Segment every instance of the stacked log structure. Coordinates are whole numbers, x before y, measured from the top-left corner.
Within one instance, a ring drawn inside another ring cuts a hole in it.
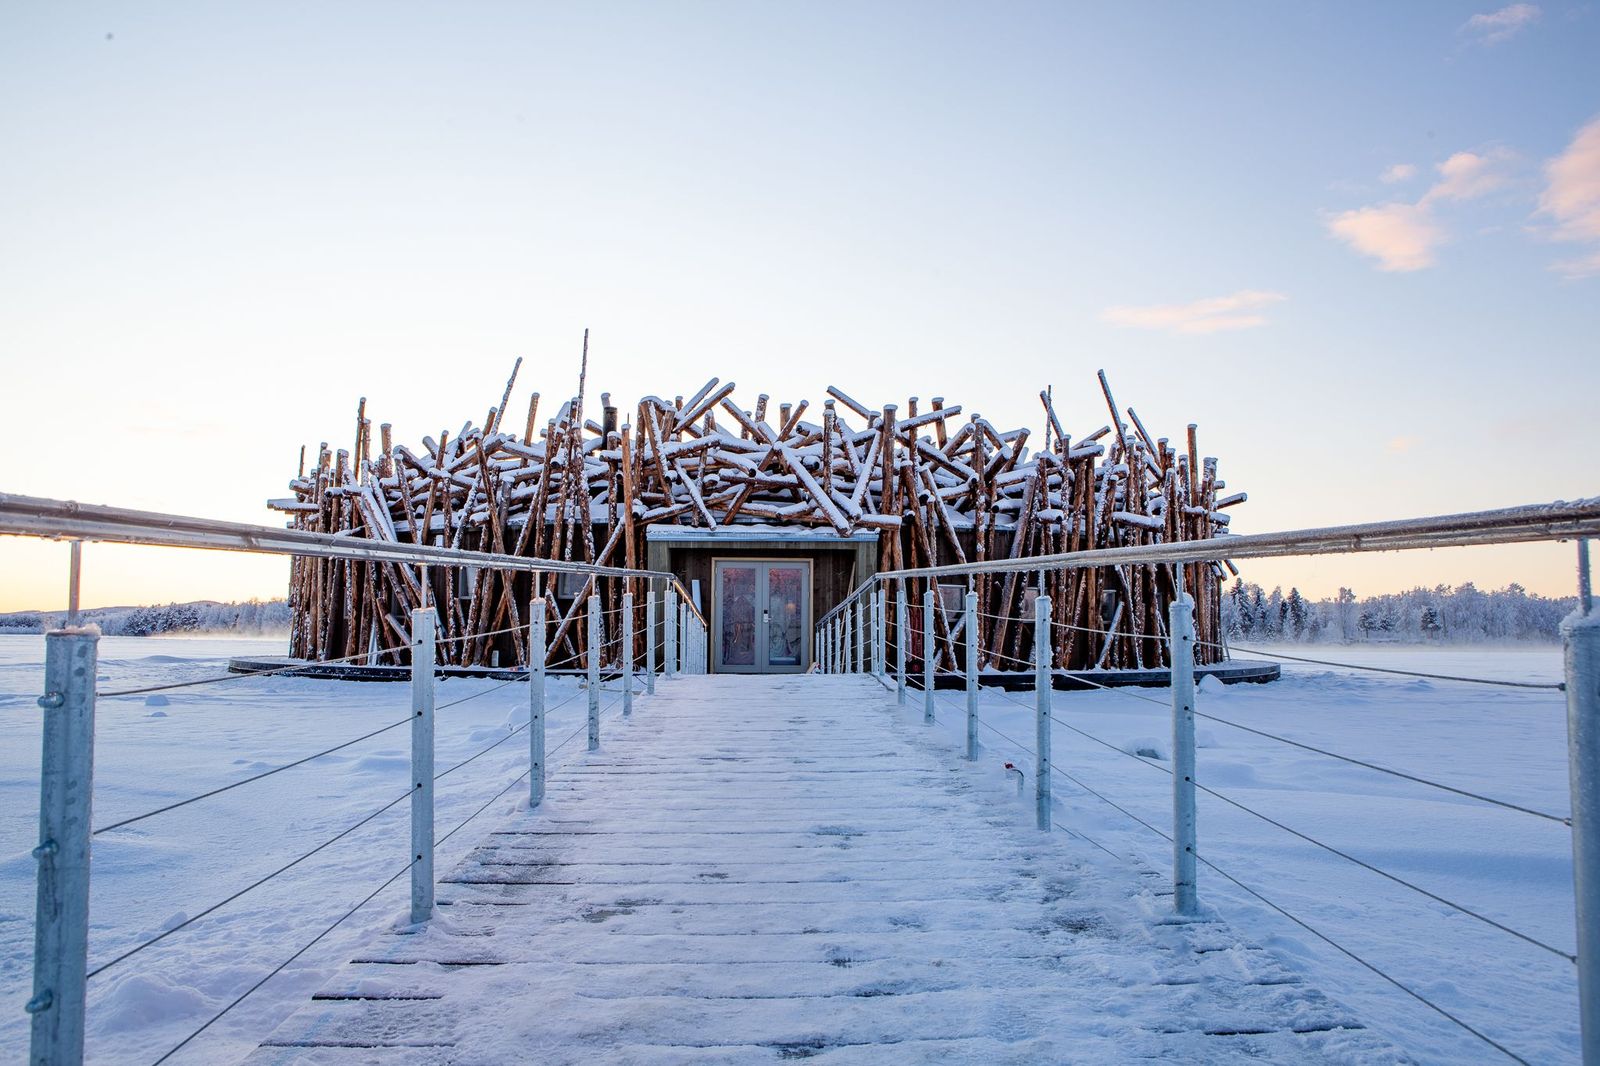
[[[1111,421],[1076,439],[1064,430],[1049,392],[1040,393],[1044,428],[1034,449],[1029,429],[1004,430],[939,398],[870,406],[831,386],[819,413],[806,400],[774,406],[763,393],[749,409],[735,400],[735,384],[714,378],[687,398],[646,396],[624,422],[603,394],[599,422],[587,416],[582,388],[541,422],[537,391],[518,421],[508,407],[521,360],[485,420],[408,445],[394,443],[389,423],[374,429],[361,400],[349,450],[322,445],[308,470],[304,449],[290,498],[269,501],[295,529],[642,570],[646,528],[657,522],[710,527],[756,523],[819,527],[845,537],[860,529],[878,532],[879,570],[1033,557],[1077,550],[1204,539],[1227,533],[1228,508],[1246,499],[1243,492],[1223,497],[1215,459],[1199,454],[1194,424],[1178,439],[1152,436],[1133,408],[1119,409],[1103,371],[1098,386]],[[567,578],[558,598],[555,574],[297,558],[291,574],[291,655],[312,660],[367,657],[374,662],[405,663],[411,610],[428,603],[439,611],[441,661],[464,666],[525,663],[527,606],[535,596],[546,599],[552,665],[584,662],[589,595],[600,596],[605,659],[614,663],[622,593],[635,592],[635,631],[642,636],[644,578]],[[981,669],[1030,668],[1032,597],[1042,583],[1054,606],[1054,666],[1069,670],[1165,666],[1167,609],[1177,590],[1173,566],[1145,564],[979,575],[972,583],[979,596]],[[1222,659],[1218,609],[1225,564],[1185,564],[1182,585],[1195,598],[1199,659]],[[957,589],[936,597],[934,653],[941,669],[961,669]],[[921,654],[921,634],[911,634],[912,659]],[[923,586],[902,591],[919,606]]]

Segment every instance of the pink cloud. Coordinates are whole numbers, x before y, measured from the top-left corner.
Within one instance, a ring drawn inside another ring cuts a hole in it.
[[[1444,233],[1434,222],[1425,206],[1400,203],[1391,203],[1354,209],[1335,216],[1327,223],[1330,233],[1356,250],[1377,260],[1379,269],[1391,272],[1410,272],[1431,266],[1435,262],[1434,251],[1444,240]]]
[[[1555,226],[1552,237],[1563,241],[1600,243],[1600,116],[1581,128],[1565,150],[1546,164],[1545,171],[1547,185],[1540,198],[1539,212],[1554,220]],[[1600,273],[1600,246],[1577,259],[1557,264],[1557,268],[1573,278]]]
[[[1468,200],[1477,198],[1506,184],[1506,177],[1499,167],[1511,158],[1511,153],[1503,149],[1495,149],[1483,155],[1470,152],[1457,152],[1436,166],[1441,178],[1424,196],[1421,203],[1428,203],[1437,200]]]
[[[1474,200],[1506,184],[1505,164],[1514,157],[1508,151],[1497,148],[1484,153],[1457,152],[1435,166],[1440,178],[1415,203],[1395,202],[1365,206],[1340,213],[1326,222],[1330,234],[1363,254],[1375,258],[1381,271],[1408,272],[1434,266],[1436,248],[1447,240],[1447,232],[1434,214],[1437,204]],[[1390,182],[1414,175],[1416,168],[1401,163],[1384,172],[1383,181]]]
[[[1256,290],[1241,290],[1227,296],[1203,299],[1184,304],[1154,305],[1123,305],[1110,307],[1101,312],[1101,319],[1111,324],[1131,328],[1157,329],[1179,334],[1198,335],[1259,327],[1267,324],[1268,319],[1259,311],[1267,306],[1287,299],[1286,294]]]
[[[1481,44],[1495,44],[1508,39],[1538,20],[1541,12],[1537,6],[1529,3],[1515,3],[1492,12],[1475,14],[1461,27],[1461,31],[1475,36]]]

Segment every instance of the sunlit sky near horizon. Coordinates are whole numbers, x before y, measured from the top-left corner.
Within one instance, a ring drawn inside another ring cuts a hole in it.
[[[582,330],[592,331],[590,393],[688,395],[712,375],[739,382],[741,399],[819,400],[830,383],[873,405],[938,394],[1007,427],[1042,423],[1037,391],[1049,385],[1072,434],[1106,423],[1096,368],[1156,434],[1178,438],[1191,420],[1232,491],[1249,491],[1234,530],[1252,532],[1477,509],[1600,494],[1600,10],[1593,4],[432,4],[333,4],[7,5],[0,9],[0,409],[9,451],[0,491],[268,523],[304,445],[350,446],[357,398],[404,443],[482,419],[518,355],[526,360],[512,405],[573,392]],[[1246,578],[1319,596],[1465,582],[1571,594],[1572,546],[1545,545],[1242,564]],[[90,546],[84,588],[86,605],[283,595],[288,567],[279,559]],[[66,547],[0,537],[0,610],[61,607]]]

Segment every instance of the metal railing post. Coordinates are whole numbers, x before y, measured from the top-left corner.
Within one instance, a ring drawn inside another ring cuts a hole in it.
[[[542,597],[536,597],[530,604],[529,641],[529,751],[530,781],[529,808],[540,806],[545,790],[545,751],[546,745],[545,700],[547,658],[546,643],[546,604]]]
[[[931,725],[935,720],[935,667],[936,661],[934,619],[934,583],[929,581],[925,593],[922,611],[922,652],[924,703],[924,722]]]
[[[82,565],[82,541],[72,540],[70,548],[68,611],[65,625],[70,628],[78,626],[80,618],[80,600]]]
[[[847,673],[851,672],[853,660],[853,652],[852,643],[854,639],[855,610],[851,602],[847,601],[841,605],[841,661],[840,666],[841,672]]]
[[[906,637],[908,612],[906,606],[904,580],[897,584],[895,601],[896,609],[895,632],[896,687],[897,704],[904,705],[906,698]]]
[[[691,649],[693,640],[693,634],[690,628],[690,618],[686,602],[679,602],[678,607],[678,627],[679,631],[677,673],[686,674],[691,672],[689,668],[692,661]]]
[[[1562,625],[1568,722],[1577,959],[1582,1061],[1586,1066],[1600,1065],[1600,612],[1570,615]]]
[[[677,628],[678,614],[676,590],[670,588],[664,593],[663,616],[664,637],[663,642],[663,669],[667,677],[675,677],[677,670]]]
[[[878,644],[880,620],[879,615],[878,589],[875,585],[868,595],[867,666],[867,672],[874,677],[878,676]]]
[[[864,651],[868,638],[869,626],[867,622],[867,595],[863,594],[857,598],[854,609],[854,645],[852,652],[854,663],[854,672],[861,673],[866,671]]]
[[[653,592],[647,589],[646,594],[645,625],[646,664],[646,692],[652,696],[655,692],[655,678],[657,657],[655,639],[655,598]]]
[[[1051,601],[1048,596],[1041,594],[1036,597],[1034,625],[1035,635],[1036,751],[1036,823],[1039,830],[1048,832],[1051,827],[1051,767],[1052,683]]]
[[[412,700],[411,762],[413,785],[411,799],[411,849],[412,853],[410,922],[414,925],[428,921],[434,910],[434,854],[435,838],[434,791],[436,616],[432,608],[418,608],[412,614],[411,696]]]
[[[97,633],[68,630],[46,634],[45,690],[38,703],[43,710],[40,793],[39,843],[32,853],[37,861],[36,914],[32,996],[24,1008],[31,1015],[30,1062],[36,1066],[65,1066],[82,1062],[84,1041],[89,899]]]
[[[886,590],[881,586],[875,590],[873,606],[873,674],[880,679],[886,674]]]
[[[587,658],[588,749],[593,752],[599,748],[600,654],[600,599],[598,595],[591,595],[588,600],[587,617],[587,633],[588,637]]]
[[[633,696],[634,654],[633,594],[625,592],[622,596],[621,657],[623,700],[623,717],[631,716]]]
[[[1180,589],[1178,595],[1169,606],[1169,650],[1171,661],[1173,764],[1173,862],[1174,908],[1179,915],[1192,916],[1198,912],[1196,843],[1195,739],[1194,708],[1195,699],[1194,666],[1195,636],[1192,599]]]
[[[969,590],[964,598],[965,674],[966,704],[966,758],[970,761],[976,760],[978,755],[978,656],[977,593]]]
[[[1592,590],[1589,542],[1589,538],[1579,538],[1577,542],[1578,554],[1578,583],[1579,611],[1586,616],[1592,612]]]

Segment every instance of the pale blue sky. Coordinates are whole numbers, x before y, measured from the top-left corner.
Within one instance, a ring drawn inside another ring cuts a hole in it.
[[[941,394],[1000,423],[1038,425],[1037,389],[1051,383],[1072,433],[1106,421],[1093,373],[1100,366],[1156,433],[1177,436],[1192,419],[1231,487],[1252,493],[1236,528],[1260,531],[1600,494],[1595,424],[1600,398],[1600,276],[1569,265],[1600,256],[1600,145],[1586,155],[1579,133],[1600,117],[1600,10],[1588,4],[1489,4],[670,4],[6,5],[0,13],[0,402],[12,454],[0,489],[257,521],[291,474],[299,444],[348,439],[357,396],[405,442],[484,416],[516,355],[528,357],[517,395],[570,392],[582,328],[594,330],[592,382],[621,396],[692,391],[713,374],[781,399],[819,398],[832,383],[873,404]],[[1465,579],[1569,592],[1570,547],[1252,564],[1246,576],[1323,594],[1344,583],[1366,592]],[[90,602],[278,593],[283,565],[94,548],[86,580]],[[0,609],[59,601],[63,549],[0,541]]]

